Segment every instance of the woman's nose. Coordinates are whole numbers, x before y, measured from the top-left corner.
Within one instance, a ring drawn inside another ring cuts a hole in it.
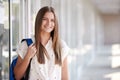
[[[49,20],[48,19],[47,25],[50,26],[51,25],[51,21]]]

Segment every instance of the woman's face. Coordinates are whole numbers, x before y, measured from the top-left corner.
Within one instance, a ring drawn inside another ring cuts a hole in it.
[[[51,12],[46,12],[44,16],[43,17],[42,21],[41,30],[45,32],[50,33],[53,31],[55,24],[54,14]]]

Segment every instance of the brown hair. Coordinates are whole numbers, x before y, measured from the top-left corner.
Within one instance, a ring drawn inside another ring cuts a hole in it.
[[[55,57],[55,64],[57,64],[61,65],[62,64],[61,55],[61,48],[60,41],[58,33],[58,24],[56,16],[53,8],[51,7],[46,6],[42,8],[38,11],[35,22],[35,41],[37,50],[37,54],[38,62],[42,64],[46,63],[45,62],[45,58],[44,53],[49,60],[49,58],[48,54],[45,48],[42,44],[39,37],[40,37],[41,31],[40,33],[41,29],[40,31],[42,23],[42,19],[44,16],[46,12],[52,12],[54,14],[55,22],[54,30],[51,32],[52,41],[52,45]]]

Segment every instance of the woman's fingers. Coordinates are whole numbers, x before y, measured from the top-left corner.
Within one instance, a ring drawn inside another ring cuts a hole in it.
[[[30,57],[31,58],[36,54],[37,50],[35,46],[36,45],[32,43],[28,48],[28,54]]]
[[[35,45],[33,42],[29,47],[31,47]]]

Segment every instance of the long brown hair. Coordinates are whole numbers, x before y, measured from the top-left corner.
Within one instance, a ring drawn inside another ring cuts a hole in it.
[[[35,42],[37,50],[37,54],[38,62],[42,64],[46,63],[45,62],[45,56],[46,56],[48,60],[49,58],[49,57],[45,48],[42,44],[39,37],[40,37],[41,32],[39,31],[41,31],[40,28],[41,30],[42,20],[46,12],[52,12],[54,14],[55,22],[54,30],[51,32],[52,41],[52,45],[55,57],[55,64],[57,64],[61,65],[62,64],[61,55],[61,48],[60,41],[58,33],[58,22],[53,8],[51,7],[46,6],[42,8],[38,11],[35,22]]]

